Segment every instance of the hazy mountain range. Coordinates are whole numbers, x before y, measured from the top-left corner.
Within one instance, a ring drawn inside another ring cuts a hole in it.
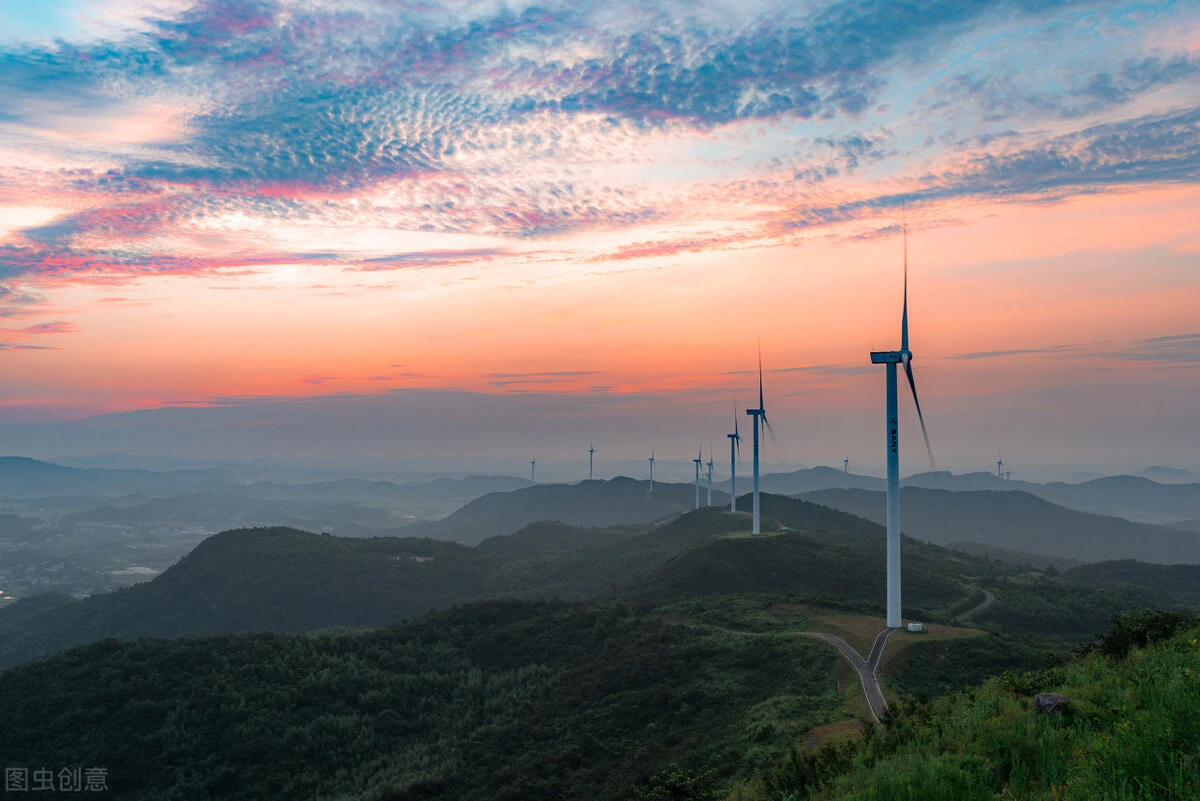
[[[912,486],[901,489],[901,529],[910,536],[943,545],[970,542],[1011,550],[1091,562],[1116,559],[1133,559],[1168,564],[1200,564],[1200,536],[1177,529],[1134,522],[1121,518],[1067,509],[1022,491],[963,491],[933,490]],[[867,490],[825,490],[803,494],[802,498],[884,524],[886,517],[886,493]]]

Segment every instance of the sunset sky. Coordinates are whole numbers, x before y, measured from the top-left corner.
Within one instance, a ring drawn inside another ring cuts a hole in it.
[[[907,216],[913,361],[934,446],[946,467],[986,469],[1002,447],[1015,472],[1037,466],[1170,464],[1200,470],[1200,2],[867,1],[502,3],[345,0],[3,0],[0,16],[0,453],[176,452],[202,455],[365,453],[563,459],[595,439],[599,455],[631,460],[652,446],[687,465],[698,441],[725,454],[735,392],[743,411],[755,390],[756,345],[761,340],[773,463],[883,462],[883,369],[870,366],[868,351],[898,348],[902,271],[901,207]],[[927,467],[910,399],[901,399],[904,471]]]

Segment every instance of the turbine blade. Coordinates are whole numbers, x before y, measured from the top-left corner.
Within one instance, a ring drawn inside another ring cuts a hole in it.
[[[917,393],[915,386],[915,382],[911,366],[911,363],[905,363],[905,370],[913,396],[924,439],[926,446],[932,472],[936,472],[936,465],[927,430],[924,420]]]
[[[763,425],[770,438],[773,444],[775,441],[775,436],[772,428],[766,415],[764,411],[761,415]]]
[[[760,410],[764,409],[763,388],[763,378],[761,352],[761,344],[759,344],[758,351],[758,359],[759,363],[758,367],[759,389],[759,408]]]

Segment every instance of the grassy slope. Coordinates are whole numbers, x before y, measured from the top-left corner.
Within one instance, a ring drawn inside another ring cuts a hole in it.
[[[1096,585],[1123,586],[1151,589],[1166,596],[1174,596],[1172,603],[1158,605],[1180,605],[1193,606],[1200,605],[1200,565],[1157,565],[1129,560],[1121,560],[1080,566],[1064,573],[1064,578]]]
[[[1071,577],[1073,572],[1063,577],[1031,574],[990,579],[984,583],[994,591],[997,599],[995,603],[971,617],[971,622],[996,631],[1034,634],[1080,640],[1085,640],[1108,628],[1114,616],[1139,608],[1174,608],[1195,612],[1199,605],[1172,591],[1152,584],[1142,585]],[[1153,576],[1174,566],[1148,565]]]
[[[976,685],[1006,670],[1022,672],[1049,667],[1070,653],[1070,648],[1058,641],[1028,636],[977,632],[977,636],[946,638],[924,635],[893,634],[878,673],[885,687],[905,697],[925,700]]]
[[[1133,801],[1143,799],[1196,799],[1200,775],[1200,628],[1193,626],[1172,639],[1117,659],[1097,654],[1040,673],[994,678],[976,690],[949,695],[899,718],[862,748],[845,772],[811,794],[814,799],[920,799],[924,801],[989,801],[994,798],[1096,801]],[[1060,719],[1033,711],[1032,694],[1062,691],[1071,699],[1071,710]]]

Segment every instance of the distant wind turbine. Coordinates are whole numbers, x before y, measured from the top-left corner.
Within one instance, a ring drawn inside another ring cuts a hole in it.
[[[531,461],[531,482],[536,483],[536,458]]]
[[[759,352],[759,406],[755,409],[747,409],[746,413],[753,417],[753,521],[752,534],[760,534],[760,492],[759,427],[761,418],[761,424],[768,432],[772,431],[766,416],[764,403],[762,374],[761,351],[761,346]]]
[[[707,506],[712,506],[712,479],[714,463],[713,461],[712,444],[710,440],[710,458],[706,464],[707,468]]]
[[[997,467],[997,475],[998,481],[1003,482],[1003,468],[1006,466],[1002,459],[1002,454],[998,453],[998,459],[996,463]]]
[[[844,488],[848,490],[848,461],[849,463],[848,456],[843,459],[844,469]]]
[[[652,455],[649,459],[649,492],[652,492],[653,488],[654,472],[654,464],[655,460],[654,451],[652,447]]]
[[[734,409],[735,433],[725,435],[730,439],[731,455],[731,513],[736,513],[736,502],[737,498],[736,487],[736,468],[738,460],[740,456],[740,434],[738,430],[737,405],[735,396],[734,403]]]
[[[904,240],[904,295],[901,328],[901,345],[899,351],[871,352],[872,364],[886,364],[887,473],[887,627],[898,628],[901,624],[901,595],[899,493],[897,364],[903,365],[914,399],[930,461],[931,471],[937,471],[917,394],[911,364],[913,354],[909,348],[907,296],[907,228],[905,223],[903,230]]]
[[[593,480],[593,461],[594,447],[591,441],[589,443],[589,481]]]
[[[695,508],[700,509],[700,470],[702,463],[702,449],[698,449],[698,455],[693,461],[695,465]]]

